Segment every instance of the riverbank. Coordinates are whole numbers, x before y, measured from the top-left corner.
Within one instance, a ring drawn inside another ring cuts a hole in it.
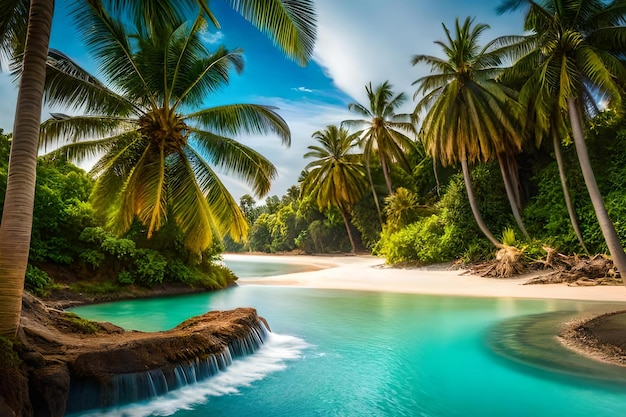
[[[625,367],[626,365],[626,286],[598,286],[588,287],[557,284],[525,285],[529,280],[546,273],[541,271],[505,279],[485,278],[470,274],[465,270],[449,269],[449,265],[440,265],[418,268],[393,268],[385,265],[383,259],[370,256],[288,256],[227,254],[224,259],[240,260],[249,259],[253,256],[263,261],[291,263],[302,263],[314,266],[314,270],[266,278],[251,277],[239,279],[238,285],[258,285],[291,286],[307,288],[394,292],[403,293],[483,297],[497,297],[580,300],[602,302],[618,302],[614,312],[605,315],[581,317],[574,321],[563,325],[559,339],[563,345],[587,357]]]
[[[530,298],[623,302],[626,309],[626,286],[608,286],[576,287],[558,284],[524,285],[531,279],[546,272],[538,271],[511,278],[485,278],[471,274],[462,269],[449,269],[449,265],[438,265],[416,268],[395,268],[385,265],[384,259],[372,256],[319,256],[297,255],[267,255],[225,254],[224,260],[240,260],[257,258],[261,261],[304,264],[312,266],[313,270],[271,277],[253,277],[241,278],[237,281],[238,285],[268,285],[293,286],[307,288],[355,290],[441,295]]]

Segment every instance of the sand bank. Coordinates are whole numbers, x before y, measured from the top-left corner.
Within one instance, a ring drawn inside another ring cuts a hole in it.
[[[398,269],[385,266],[383,259],[371,256],[306,256],[225,254],[224,259],[241,260],[245,259],[310,265],[314,270],[264,278],[240,278],[238,285],[265,285],[292,286],[308,288],[377,291],[424,294],[497,297],[536,298],[626,302],[626,287],[622,286],[570,287],[565,284],[533,285],[522,285],[540,273],[533,273],[518,277],[505,279],[484,278],[469,274],[463,270],[450,270],[440,266],[411,269]]]

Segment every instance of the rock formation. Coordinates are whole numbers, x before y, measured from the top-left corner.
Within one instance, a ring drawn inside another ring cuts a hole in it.
[[[186,321],[169,331],[150,333],[127,331],[109,323],[89,322],[70,313],[48,307],[34,297],[25,293],[21,325],[18,337],[19,341],[14,348],[20,359],[12,366],[0,363],[0,368],[6,368],[11,374],[3,373],[0,388],[0,416],[35,417],[40,416],[61,417],[67,412],[131,401],[143,397],[161,393],[190,381],[192,373],[194,378],[206,377],[228,365],[229,357],[252,353],[262,342],[266,324],[253,308],[241,308],[230,311],[213,311]],[[147,381],[148,387],[135,389],[130,395],[119,392],[128,381],[141,385],[141,381]]]

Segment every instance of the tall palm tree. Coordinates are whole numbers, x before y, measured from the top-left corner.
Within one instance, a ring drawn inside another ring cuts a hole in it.
[[[389,173],[391,164],[395,163],[410,174],[412,168],[407,155],[414,145],[414,139],[407,135],[415,135],[415,128],[410,115],[396,112],[406,100],[404,93],[394,94],[390,83],[386,81],[373,89],[371,82],[365,86],[370,107],[357,103],[350,103],[347,108],[364,118],[357,120],[345,120],[341,125],[358,129],[357,133],[360,138],[360,144],[363,149],[369,178],[371,183],[370,161],[373,154],[377,152],[389,194],[394,193]],[[374,191],[373,184],[370,185]]]
[[[535,70],[540,64],[542,58],[540,54],[530,54],[517,61],[515,68],[506,69],[498,80],[520,91],[518,100],[526,109],[524,128],[524,133],[529,142],[534,141],[535,147],[540,147],[545,138],[551,139],[552,146],[557,164],[563,194],[571,226],[583,251],[588,252],[579,225],[577,215],[569,191],[562,153],[561,146],[562,141],[571,137],[563,112],[558,108],[558,103],[541,84],[540,73]],[[591,93],[585,90],[585,95],[591,97]]]
[[[0,283],[0,336],[14,336],[18,328],[25,271],[28,260],[35,184],[35,169],[38,145],[38,134],[47,54],[55,0],[7,0],[0,9],[0,46],[3,54],[16,45],[12,41],[27,31],[19,29],[16,25],[29,26],[23,56],[20,89],[17,105],[8,181],[2,223],[0,227]],[[269,35],[278,46],[289,56],[301,63],[306,63],[312,54],[316,32],[312,0],[227,0],[235,10],[241,13],[254,25]],[[152,5],[167,5],[172,11],[180,11],[183,5],[199,4],[205,12],[209,11],[206,0],[186,0],[166,2],[151,0],[136,1],[122,0],[109,0],[116,5],[136,5],[135,11],[156,10]],[[148,14],[147,21],[156,21],[169,15],[161,12]],[[95,6],[102,4],[97,0],[89,0]],[[7,34],[11,34],[11,42],[7,42]]]
[[[507,0],[502,2],[499,8],[501,12],[525,8],[525,30],[530,31],[537,47],[530,55],[540,55],[535,59],[523,59],[520,65],[530,62],[540,62],[537,70],[542,86],[550,96],[555,97],[559,109],[568,114],[573,137],[584,180],[611,256],[626,286],[626,255],[614,226],[609,217],[592,169],[584,139],[583,120],[586,111],[594,111],[595,101],[585,91],[593,91],[597,97],[609,98],[616,106],[621,102],[622,82],[626,77],[626,69],[623,58],[626,50],[626,2],[619,0],[607,2],[600,0]]]
[[[359,155],[351,153],[358,142],[358,133],[350,134],[347,129],[331,125],[324,130],[315,132],[312,137],[318,141],[321,146],[308,146],[309,152],[305,153],[304,158],[317,158],[304,167],[308,172],[304,179],[302,187],[302,194],[312,195],[320,209],[336,207],[341,214],[352,248],[352,253],[356,253],[356,247],[348,218],[349,206],[359,201],[362,197],[366,182]]]
[[[125,233],[136,218],[146,226],[148,238],[163,225],[167,218],[172,218],[185,234],[185,245],[199,253],[211,243],[214,234],[228,233],[236,241],[246,238],[248,225],[238,205],[214,171],[214,166],[237,174],[249,184],[259,198],[267,193],[276,174],[275,167],[259,153],[229,137],[240,132],[253,133],[273,132],[289,145],[290,135],[288,126],[270,107],[242,104],[197,109],[211,93],[228,82],[230,68],[241,70],[243,65],[241,51],[221,48],[211,54],[200,41],[201,22],[197,20],[191,25],[181,22],[178,26],[154,28],[143,33],[144,28],[126,28],[122,21],[110,17],[105,10],[84,5],[80,10],[79,23],[87,43],[97,59],[107,83],[101,83],[58,51],[51,51],[50,67],[46,84],[46,95],[50,103],[78,109],[86,107],[87,115],[71,116],[56,114],[42,124],[43,144],[63,144],[54,152],[74,161],[103,153],[91,172],[97,178],[91,198],[94,208],[108,219],[108,226],[119,235]]]
[[[46,59],[50,33],[53,9],[53,0],[31,0],[29,12],[28,27],[29,34],[25,42],[22,74],[16,109],[8,177],[2,220],[0,227],[0,336],[15,336],[21,314],[22,296],[30,243],[36,174],[36,166],[41,108],[45,76]],[[4,29],[11,29],[8,25],[0,27]],[[3,38],[2,47],[6,46]]]
[[[497,247],[502,246],[488,229],[481,216],[473,193],[468,164],[497,158],[521,150],[521,138],[515,121],[521,107],[512,97],[512,92],[493,80],[500,70],[501,58],[507,50],[506,46],[518,41],[518,37],[504,37],[495,39],[481,48],[478,41],[483,32],[490,27],[484,24],[473,25],[473,19],[467,18],[462,25],[456,20],[454,38],[444,23],[447,42],[437,41],[446,54],[446,59],[427,55],[415,55],[412,60],[413,66],[423,62],[431,66],[431,74],[414,81],[419,86],[415,94],[425,94],[415,107],[415,115],[425,113],[422,125],[422,140],[428,153],[445,165],[460,162],[472,211],[479,227],[488,239]],[[519,214],[512,199],[507,178],[503,174],[512,209],[517,218]]]

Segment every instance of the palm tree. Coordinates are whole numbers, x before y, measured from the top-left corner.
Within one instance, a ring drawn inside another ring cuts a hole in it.
[[[15,48],[14,40],[26,33],[26,21],[29,28],[23,55],[16,51],[23,58],[20,87],[17,104],[7,188],[0,232],[0,293],[0,336],[15,336],[19,324],[24,278],[28,257],[34,198],[36,157],[37,157],[40,118],[46,63],[55,0],[10,0],[0,8],[0,34],[2,53],[11,54],[6,50]],[[315,15],[311,0],[228,0],[234,9],[241,13],[254,25],[269,35],[278,46],[289,56],[301,63],[307,62],[313,51],[315,35]],[[154,12],[146,21],[158,21],[166,18],[166,13],[154,13],[155,9],[149,5],[168,5],[172,11],[179,11],[182,5],[199,4],[207,13],[208,9],[206,0],[193,0],[170,2],[110,0],[117,5],[135,5],[137,10]],[[93,5],[100,5],[99,0],[90,0]]]
[[[312,195],[321,211],[325,208],[336,207],[341,214],[352,248],[352,253],[356,253],[356,245],[352,234],[348,217],[349,206],[359,201],[362,197],[366,183],[359,155],[351,153],[358,140],[358,133],[350,134],[347,129],[331,125],[324,130],[315,132],[312,137],[318,141],[321,146],[309,146],[310,151],[305,154],[304,158],[317,158],[305,166],[305,170],[309,170],[303,182],[302,193]]]
[[[460,161],[472,211],[479,227],[488,239],[497,247],[502,246],[488,229],[481,216],[473,193],[468,164],[478,161],[486,161],[521,150],[521,137],[514,121],[521,106],[512,98],[512,92],[493,80],[500,70],[499,66],[507,45],[518,41],[517,37],[497,38],[480,49],[478,38],[489,27],[484,24],[473,25],[473,19],[467,18],[462,26],[456,19],[454,39],[447,27],[443,25],[448,40],[435,42],[445,51],[447,59],[424,55],[415,55],[412,60],[413,65],[424,63],[430,64],[432,73],[417,80],[414,84],[419,85],[415,95],[422,93],[424,97],[416,105],[415,114],[426,113],[422,123],[422,140],[427,151],[433,158],[439,159],[444,166]],[[518,218],[519,212],[512,198],[511,187],[504,169],[502,169],[505,184],[514,215]],[[524,230],[519,218],[520,228]]]
[[[539,73],[534,70],[539,66],[541,58],[540,54],[531,54],[518,61],[515,68],[506,69],[498,80],[512,87],[520,90],[518,101],[526,108],[525,126],[524,133],[530,140],[534,140],[535,147],[540,147],[545,137],[551,139],[559,173],[559,177],[568,214],[572,228],[582,249],[586,252],[589,252],[584,242],[572,200],[570,196],[561,148],[561,142],[571,136],[564,115],[558,107],[557,102],[542,85]],[[522,72],[521,67],[527,68]],[[584,93],[591,96],[591,92]],[[525,60],[530,62],[521,62]]]
[[[199,19],[190,25],[181,22],[178,26],[155,28],[144,33],[137,27],[134,32],[127,31],[122,22],[112,18],[104,10],[84,6],[80,11],[79,23],[87,43],[99,62],[108,85],[99,82],[58,51],[51,51],[50,67],[46,84],[46,94],[50,103],[78,109],[85,106],[88,114],[77,116],[55,114],[41,125],[43,144],[63,144],[54,153],[74,161],[103,153],[91,172],[97,178],[91,198],[94,208],[108,219],[108,228],[120,235],[127,232],[135,217],[146,226],[148,238],[171,217],[185,234],[185,245],[199,253],[212,242],[214,234],[228,233],[236,241],[246,238],[248,225],[238,205],[214,171],[214,166],[237,174],[249,184],[258,197],[268,193],[276,168],[260,154],[229,137],[240,132],[253,133],[274,132],[288,145],[291,133],[285,122],[269,107],[247,104],[227,105],[183,113],[201,105],[211,93],[228,81],[228,73],[231,68],[241,70],[243,65],[241,51],[221,48],[211,54],[201,43],[198,32],[201,27]]]
[[[30,35],[26,41],[24,49],[23,70],[18,97],[9,165],[9,169],[2,220],[0,227],[0,291],[0,336],[14,336],[17,331],[21,310],[24,279],[28,258],[31,234],[40,118],[44,83],[47,48],[49,41],[53,7],[53,2],[49,0],[31,0],[28,21]]]
[[[626,50],[626,3],[620,0],[607,2],[600,0],[508,0],[502,2],[499,12],[526,8],[525,30],[530,31],[537,48],[529,55],[540,55],[535,59],[524,58],[520,63],[539,62],[538,72],[542,87],[548,95],[555,98],[559,110],[568,113],[573,138],[584,179],[597,217],[612,258],[626,286],[626,255],[614,226],[610,219],[593,173],[584,139],[583,120],[586,111],[592,111],[596,108],[595,101],[586,92],[594,92],[596,96],[611,100],[617,106],[621,100],[621,81],[626,79],[623,55]]]
[[[396,112],[406,99],[404,93],[394,95],[392,87],[387,80],[373,89],[371,82],[365,86],[369,102],[369,108],[359,103],[350,103],[347,108],[364,118],[357,120],[347,120],[342,122],[342,126],[353,127],[359,129],[357,133],[360,138],[360,145],[363,149],[370,185],[378,208],[376,195],[371,177],[370,162],[373,154],[377,152],[389,194],[394,193],[389,173],[392,162],[398,164],[401,168],[410,173],[412,168],[407,155],[414,145],[414,140],[407,135],[416,133],[410,114],[400,114]]]

